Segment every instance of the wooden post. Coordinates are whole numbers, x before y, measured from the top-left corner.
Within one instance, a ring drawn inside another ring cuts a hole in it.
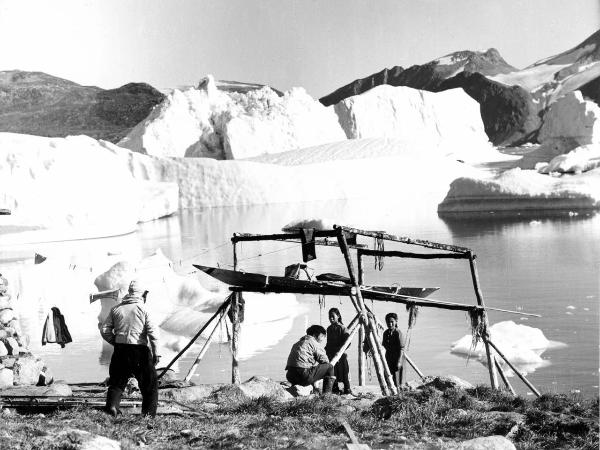
[[[507,388],[512,394],[513,396],[516,395],[514,390],[505,373],[504,372],[497,359],[494,359],[495,364],[499,374],[504,383]]]
[[[335,365],[339,360],[351,343],[354,336],[357,332],[360,327],[360,321],[358,320],[360,316],[358,315],[356,318],[356,322],[353,321],[348,328],[349,333],[348,337],[342,346],[336,354],[330,361],[331,365]]]
[[[404,357],[405,359],[409,364],[412,367],[422,380],[425,378],[424,374],[422,373],[406,352],[403,352]]]
[[[163,370],[163,371],[158,377],[159,380],[170,368],[187,350],[198,338],[202,333],[208,326],[220,313],[223,309],[229,307],[231,301],[229,297],[224,302],[207,322],[188,343],[171,361]]]
[[[367,338],[374,353],[374,363],[376,371],[381,372],[385,381],[387,381],[387,387],[384,383],[380,383],[383,392],[386,396],[388,389],[393,395],[397,394],[397,389],[385,360],[381,349],[381,345],[375,335],[375,322],[371,315],[367,314],[359,285],[355,275],[346,240],[341,227],[337,227],[338,235],[338,241],[341,250],[344,256],[351,281],[355,288],[353,295],[355,295],[359,307],[358,312],[362,312],[367,318]]]
[[[471,274],[474,288],[478,305],[482,307],[485,307],[482,294],[479,283],[478,275],[475,260],[475,255],[469,251],[468,254]],[[494,363],[494,356],[490,349],[487,339],[483,339],[485,347],[491,386],[494,389],[498,389],[498,384],[495,364]],[[483,314],[483,318],[487,331],[489,328],[489,322],[487,317],[487,313],[484,309]]]
[[[491,345],[501,358],[502,357],[507,364],[515,373],[532,391],[537,397],[541,396],[540,392],[526,379],[524,375],[519,372],[516,368],[504,355],[492,341],[488,340],[489,345]]]
[[[219,326],[222,322],[226,316],[229,310],[231,303],[223,310],[219,319],[215,321],[215,324],[206,342],[205,342],[193,364],[189,370],[185,378],[185,381],[190,381],[196,370],[199,364],[209,347],[212,341],[216,331]]]
[[[239,298],[242,293],[235,292],[232,299],[231,310],[232,308],[232,341],[231,345],[232,359],[232,384],[240,384],[241,380],[240,377],[238,356],[240,328],[241,328],[239,320]],[[233,266],[234,271],[237,271],[237,250],[236,245],[237,243],[234,239],[233,244]],[[237,236],[234,233],[234,238]]]
[[[359,325],[358,344],[357,348],[358,356],[358,386],[364,386],[366,381],[365,376],[365,354],[363,350],[364,337],[364,327],[361,322]],[[357,254],[358,282],[361,287],[364,282],[364,269],[362,263],[362,253],[358,249]]]

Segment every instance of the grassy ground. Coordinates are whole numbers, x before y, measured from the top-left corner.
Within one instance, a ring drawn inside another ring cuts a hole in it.
[[[192,405],[200,414],[193,416],[159,416],[154,419],[129,414],[114,419],[97,410],[78,408],[41,414],[20,415],[13,412],[2,415],[3,425],[0,429],[0,448],[77,448],[77,438],[67,434],[57,439],[56,432],[69,428],[84,430],[120,441],[124,449],[144,446],[163,449],[198,448],[344,448],[349,440],[340,423],[340,418],[346,419],[362,443],[367,443],[374,448],[441,448],[466,439],[497,434],[509,435],[518,449],[598,449],[598,398],[591,400],[575,395],[546,395],[533,401],[492,391],[488,388],[479,387],[468,391],[450,390],[442,393],[433,389],[403,392],[397,397],[381,398],[373,403],[367,399],[347,400],[334,396],[319,398],[303,398],[281,403],[265,397],[240,403],[222,404],[209,411],[202,411],[203,404]],[[515,421],[522,421],[521,425],[514,427]]]

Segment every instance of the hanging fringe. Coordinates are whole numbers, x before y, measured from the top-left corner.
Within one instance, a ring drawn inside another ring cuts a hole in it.
[[[319,306],[320,320],[320,324],[322,324],[322,314],[326,307],[326,304],[325,295],[319,294],[318,297]]]
[[[418,306],[414,303],[407,303],[406,305],[406,309],[408,313],[408,330],[411,330],[416,323],[417,318],[419,309],[418,310]]]
[[[374,269],[381,271],[383,269],[384,265],[384,260],[383,256],[377,255],[374,258]],[[384,251],[384,242],[383,238],[374,238],[374,250],[380,251]]]
[[[485,310],[477,308],[474,308],[470,310],[469,309],[468,313],[470,321],[472,340],[471,348],[470,352],[474,351],[478,343],[483,340],[488,338],[488,332],[486,324],[485,315]]]

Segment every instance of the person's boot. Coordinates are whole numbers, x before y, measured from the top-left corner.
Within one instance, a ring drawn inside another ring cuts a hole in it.
[[[105,412],[114,417],[117,417],[117,415],[122,414],[119,408],[122,394],[122,392],[120,389],[113,387],[109,387],[107,394],[106,406],[105,407]]]
[[[330,394],[332,393],[333,386],[336,381],[336,377],[334,376],[327,376],[323,378],[323,395]]]

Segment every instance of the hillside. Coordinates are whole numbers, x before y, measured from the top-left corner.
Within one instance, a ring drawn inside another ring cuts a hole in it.
[[[96,138],[116,142],[126,135],[130,129],[147,116],[155,105],[163,101],[164,95],[146,83],[130,83],[116,89],[106,90],[93,86],[85,86],[40,72],[5,71],[0,73],[0,131],[54,137],[83,134]]]

